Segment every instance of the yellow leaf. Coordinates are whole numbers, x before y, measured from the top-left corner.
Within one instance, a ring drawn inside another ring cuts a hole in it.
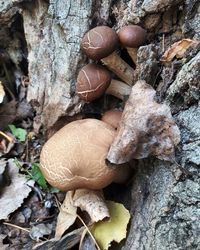
[[[128,223],[130,219],[130,214],[129,212],[122,204],[113,202],[114,201],[107,201],[107,205],[109,210],[110,215],[110,219],[107,221],[101,221],[94,224],[91,230],[92,233],[101,249],[103,250],[107,250],[110,246],[112,241],[115,241],[119,243],[122,239],[126,238],[127,228]]]

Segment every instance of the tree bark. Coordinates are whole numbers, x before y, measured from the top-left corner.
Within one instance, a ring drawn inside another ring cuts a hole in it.
[[[139,24],[148,30],[148,45],[139,48],[135,79],[145,80],[156,88],[161,101],[164,101],[171,106],[174,117],[181,131],[182,140],[177,150],[177,163],[172,164],[152,158],[139,161],[135,167],[135,172],[131,188],[131,200],[129,206],[132,215],[128,236],[122,249],[127,250],[132,249],[137,250],[148,249],[157,250],[200,249],[200,210],[199,206],[200,198],[200,173],[199,169],[200,161],[200,112],[199,101],[200,97],[199,82],[200,55],[197,48],[192,49],[186,56],[185,60],[176,60],[169,65],[162,65],[159,60],[164,51],[175,42],[184,38],[199,39],[200,35],[199,29],[200,25],[199,2],[186,0],[142,0],[119,1],[103,0],[99,1],[89,0],[59,1],[53,0],[47,1],[43,0],[29,1],[9,0],[0,5],[0,20],[3,25],[0,34],[0,44],[8,50],[9,56],[11,54],[6,46],[8,40],[10,45],[19,38],[15,38],[11,43],[11,38],[4,34],[10,34],[10,27],[17,15],[23,17],[24,33],[24,39],[27,43],[28,53],[28,73],[30,81],[28,89],[28,100],[36,110],[35,125],[36,131],[42,126],[46,130],[52,127],[63,116],[71,116],[79,112],[83,104],[75,94],[75,86],[77,74],[81,66],[85,64],[87,60],[80,50],[80,41],[86,31],[93,26],[104,24],[112,25],[116,30],[128,23]],[[19,68],[19,61],[14,62]],[[15,50],[20,51],[20,46]]]

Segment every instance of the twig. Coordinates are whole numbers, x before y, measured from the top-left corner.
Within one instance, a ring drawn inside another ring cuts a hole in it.
[[[165,34],[163,34],[162,39],[162,51],[164,54],[165,50]]]
[[[12,227],[17,228],[19,229],[27,232],[30,233],[30,230],[23,228],[17,225],[5,222],[2,223],[5,225],[7,225]]]
[[[101,249],[98,244],[96,240],[90,231],[90,229],[88,227],[79,215],[77,213],[77,217],[85,227],[86,228],[88,232],[95,244],[98,250],[102,250]]]
[[[4,137],[10,142],[13,142],[14,141],[13,138],[12,138],[6,134],[4,132],[0,131],[0,134]]]
[[[56,195],[55,194],[53,195],[57,206],[59,211],[60,211],[60,208],[61,204],[58,199]]]

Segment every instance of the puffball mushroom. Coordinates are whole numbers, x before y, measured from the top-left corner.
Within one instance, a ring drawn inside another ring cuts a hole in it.
[[[118,32],[118,36],[121,44],[126,47],[129,54],[134,62],[135,64],[137,60],[137,50],[139,46],[143,45],[146,40],[146,30],[145,30],[141,27],[137,25],[129,25],[122,27],[120,31]]]
[[[124,83],[116,80],[111,80],[111,76],[109,71],[105,68],[102,66],[93,63],[89,64],[88,64],[81,69],[78,75],[77,80],[76,88],[76,92],[83,101],[89,102],[94,100],[100,97],[106,91],[108,94],[113,95],[120,99],[124,100],[125,97],[129,95],[131,91],[131,87]],[[106,90],[107,88],[108,92]]]
[[[103,114],[103,115],[101,119],[102,121],[106,122],[106,123],[111,125],[113,128],[117,129],[122,116],[122,111],[116,109],[112,109],[107,111]]]
[[[112,71],[121,79],[130,85],[133,85],[134,77],[134,71],[125,61],[121,59],[117,53],[115,51],[117,48],[119,44],[119,40],[117,35],[116,32],[107,26],[99,26],[92,29],[85,34],[82,40],[81,44],[81,48],[84,53],[91,59],[96,60],[100,60]]]
[[[115,136],[115,130],[109,125],[100,120],[92,119],[86,119],[82,120],[77,120],[70,123],[65,126],[53,135],[45,144],[42,149],[40,159],[40,167],[43,174],[46,179],[52,186],[64,191],[65,191],[83,188],[90,189],[101,189],[113,182],[120,182],[125,180],[128,174],[123,167],[115,168],[108,168],[105,162],[105,159],[111,144]]]

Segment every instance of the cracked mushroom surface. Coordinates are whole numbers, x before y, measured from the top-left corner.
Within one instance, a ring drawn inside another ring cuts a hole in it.
[[[90,63],[83,67],[80,71],[77,78],[76,88],[76,92],[79,97],[83,100],[87,102],[90,102],[100,97],[106,92],[106,94],[112,95],[122,100],[123,100],[128,97],[131,91],[131,87],[124,83],[120,81],[115,80],[111,80],[111,75],[109,71],[104,67],[100,65],[92,63]]]
[[[108,87],[111,81],[111,75],[109,71],[105,68],[99,65],[91,63],[83,67],[80,71],[77,78],[76,91],[76,92],[82,100],[87,101],[85,102],[90,102],[100,97],[105,91]]]
[[[117,48],[119,44],[119,39],[116,32],[109,27],[107,26],[99,26],[92,29],[85,34],[82,40],[81,44],[81,48],[82,50],[88,58],[95,60],[101,60],[103,63],[105,65],[112,71],[121,79],[129,85],[133,85],[134,79],[134,69],[123,60],[120,57],[115,51]]]
[[[93,119],[85,119],[83,120],[79,120],[69,123],[52,136],[44,145],[41,152],[40,161],[41,170],[45,178],[52,186],[57,188],[62,191],[65,191],[83,188],[90,189],[101,189],[113,182],[123,182],[128,172],[126,174],[123,167],[115,168],[111,169],[106,166],[105,159],[109,148],[115,136],[115,130],[109,125],[99,120]]]

